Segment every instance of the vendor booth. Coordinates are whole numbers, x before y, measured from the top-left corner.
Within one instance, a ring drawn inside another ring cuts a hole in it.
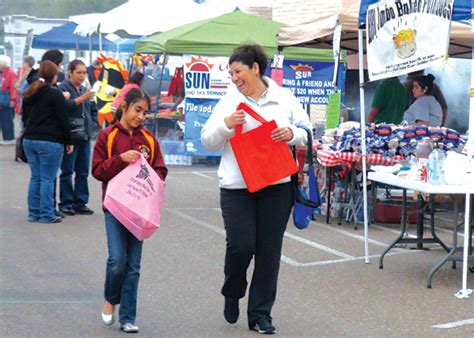
[[[301,44],[317,46],[331,45],[333,30],[339,23],[342,27],[341,48],[355,51],[359,50],[359,71],[361,112],[365,112],[364,101],[364,85],[365,85],[363,60],[364,48],[363,30],[359,28],[365,24],[367,3],[375,3],[379,1],[364,1],[360,2],[342,1],[340,11],[329,12],[322,10],[317,18],[313,22],[291,27],[282,27],[279,36],[279,41],[281,45]],[[469,1],[456,1],[442,10],[438,11],[434,4],[428,4],[431,1],[426,1],[428,8],[427,13],[434,16],[443,17],[448,20],[452,19],[450,35],[446,34],[445,40],[436,37],[440,43],[448,42],[450,47],[445,49],[451,56],[472,58],[472,43],[474,35],[470,26],[464,23],[454,22],[454,20],[469,20],[471,13],[471,5]],[[365,114],[361,114],[359,144],[352,144],[360,151],[361,159],[363,180],[362,185],[364,205],[364,221],[366,262],[368,262],[368,227],[369,217],[367,205],[367,191],[366,168],[370,155],[367,151],[366,140],[371,135],[366,135],[365,120]],[[463,287],[458,296],[467,298],[468,292],[466,288],[467,252],[469,245],[468,241],[470,237],[469,202],[473,189],[468,183],[461,189],[457,189],[455,193],[466,194],[464,262],[463,269]],[[409,67],[417,62],[411,62],[410,55],[399,54],[399,58],[407,57],[409,68],[398,67],[399,72],[389,76],[393,76],[424,68],[420,62],[417,67]],[[398,12],[394,3],[393,12],[409,18],[409,13],[414,13],[407,1]],[[433,193],[432,194],[450,190],[439,188],[431,191],[429,187],[424,187],[419,190]],[[372,16],[369,23],[375,24],[380,17]],[[369,42],[373,40],[373,31],[369,31],[367,35]],[[378,176],[372,175],[373,180],[383,182]],[[400,24],[406,25],[401,18],[396,22]],[[388,20],[383,20],[378,27],[383,26]],[[472,115],[470,120],[471,132],[473,129]],[[395,44],[391,35],[389,43]],[[453,258],[452,256],[445,259],[443,263]],[[429,278],[428,286],[431,282],[432,273]],[[373,62],[369,59],[369,65],[373,66]],[[473,149],[468,140],[468,148]],[[362,20],[359,22],[359,9]],[[472,161],[472,155],[469,155],[469,160]],[[376,10],[372,13],[381,13]],[[385,6],[390,6],[384,1]],[[415,24],[420,24],[421,19]],[[391,5],[394,1],[388,1]],[[384,78],[383,74],[378,78]],[[470,182],[474,181],[471,176]],[[393,178],[392,183],[396,183]]]
[[[310,50],[303,48],[289,48],[278,51],[276,36],[282,24],[255,16],[236,11],[221,16],[185,25],[163,33],[153,35],[146,39],[137,42],[135,50],[138,53],[153,53],[160,52],[168,54],[184,54],[184,79],[186,102],[184,109],[185,115],[185,134],[184,139],[188,153],[200,156],[216,156],[220,153],[210,153],[201,146],[200,139],[200,131],[218,100],[225,92],[230,83],[227,67],[228,57],[236,47],[245,42],[252,41],[263,46],[270,57],[276,54],[282,55],[286,66],[283,76],[283,86],[287,86],[294,91],[303,103],[309,104],[311,100],[323,101],[327,96],[326,90],[332,81],[334,65],[332,51]],[[296,73],[302,74],[304,66],[306,70],[307,83],[315,83],[316,78],[320,83],[316,84],[307,92],[299,94],[296,87],[291,85]],[[340,74],[340,82],[344,81],[343,65]],[[270,66],[267,75],[271,76]]]

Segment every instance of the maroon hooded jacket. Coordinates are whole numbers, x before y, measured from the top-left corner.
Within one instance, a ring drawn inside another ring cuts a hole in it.
[[[142,153],[150,165],[156,172],[162,180],[165,180],[168,170],[165,166],[158,142],[150,131],[142,127],[136,128],[132,135],[118,122],[102,130],[98,137],[93,151],[92,168],[92,175],[97,179],[102,182],[102,198],[104,199],[108,181],[130,164],[121,159],[120,154],[130,150],[136,150]]]

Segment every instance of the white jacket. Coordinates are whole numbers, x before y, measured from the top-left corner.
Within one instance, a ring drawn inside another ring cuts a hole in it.
[[[228,129],[223,119],[235,111],[239,103],[244,102],[254,109],[258,114],[268,121],[274,120],[279,127],[290,127],[293,132],[293,138],[286,143],[293,145],[303,146],[307,144],[307,134],[305,130],[296,126],[304,126],[312,131],[312,127],[308,115],[303,108],[296,97],[288,89],[280,87],[272,80],[266,77],[265,78],[268,88],[266,95],[259,100],[258,104],[240,93],[234,85],[231,86],[225,96],[221,98],[215,107],[213,112],[201,131],[201,142],[208,150],[213,151],[223,149],[223,154],[218,171],[219,181],[219,187],[229,189],[243,189],[247,188],[237,163],[232,149],[228,139],[236,134],[234,129]],[[253,129],[261,125],[258,121],[246,114],[246,122],[243,126],[243,132]],[[284,183],[290,181],[292,177],[289,176],[275,183],[276,184]]]

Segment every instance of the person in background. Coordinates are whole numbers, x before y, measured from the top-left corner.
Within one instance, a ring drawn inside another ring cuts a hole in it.
[[[18,103],[17,77],[14,71],[10,67],[11,62],[10,57],[4,55],[0,55],[0,128],[2,132],[3,141],[0,142],[3,145],[12,145],[16,143],[14,133],[14,123],[15,109]]]
[[[140,89],[144,79],[144,75],[143,73],[139,71],[135,71],[130,77],[128,82],[120,91],[118,95],[113,102],[111,106],[112,106],[112,112],[114,113],[118,111],[118,110],[121,106],[126,95],[131,89],[135,88]]]
[[[102,183],[102,195],[105,196],[108,182],[131,163],[136,161],[143,155],[162,180],[166,179],[168,171],[164,164],[164,160],[157,141],[151,132],[142,127],[151,102],[148,97],[142,90],[135,88],[127,93],[122,104],[120,118],[112,125],[102,130],[98,137],[93,154],[92,175]],[[114,314],[116,305],[120,304],[119,319],[123,331],[129,333],[135,333],[139,331],[139,327],[135,323],[136,319],[137,297],[143,241],[136,239],[111,213],[104,209],[106,230],[109,256],[107,260],[104,293],[104,303],[101,316],[104,325],[112,325],[115,319]]]
[[[371,109],[367,118],[367,122],[397,124],[402,122],[403,113],[409,106],[408,96],[406,90],[397,77],[391,77],[383,80],[380,85],[376,89],[372,102]]]
[[[259,122],[249,117],[241,110],[236,111],[237,105],[242,102],[253,108],[266,120],[275,120],[278,126],[271,134],[272,141],[301,146],[307,144],[307,132],[298,126],[312,129],[308,116],[296,97],[288,89],[280,87],[272,80],[264,75],[269,59],[260,45],[244,45],[235,49],[229,61],[231,79],[234,85],[216,105],[213,112],[201,131],[201,143],[210,151],[224,150],[218,171],[220,191],[220,203],[226,231],[225,278],[221,293],[225,297],[224,308],[224,317],[230,323],[235,323],[239,316],[239,299],[245,296],[247,285],[247,270],[251,261],[254,257],[254,269],[249,294],[247,313],[249,329],[254,330],[262,334],[274,334],[276,330],[272,323],[271,311],[276,297],[277,285],[283,238],[293,204],[293,188],[290,175],[268,187],[253,193],[249,193],[228,139],[235,135],[235,127],[243,123],[243,133],[260,126]]]
[[[445,126],[447,118],[448,112],[448,106],[445,98],[441,90],[437,84],[433,82],[433,86],[431,94],[441,106],[442,110],[442,119],[441,126]],[[424,75],[424,70],[408,73],[406,80],[404,81],[404,85],[408,93],[409,101],[410,106],[416,99],[413,94],[413,81],[418,77]]]
[[[61,68],[64,56],[62,52],[56,49],[51,49],[47,51],[42,55],[41,62],[46,61],[50,61],[57,65],[59,70],[57,77],[57,83],[60,83],[64,81],[65,77],[63,73],[61,72]],[[38,73],[38,68],[33,67],[33,68],[30,72],[27,77],[27,81],[29,85],[30,84],[37,80],[39,76]]]
[[[87,68],[87,76],[90,86],[93,87],[95,83],[96,81],[97,83],[97,79],[95,76],[95,69],[101,65],[97,59],[92,62],[92,65],[89,65]]]
[[[19,83],[18,81],[18,86],[19,94],[21,95],[28,85],[27,78],[32,70],[35,64],[35,60],[34,57],[28,55],[23,57],[23,62],[22,67],[18,75]]]
[[[81,61],[76,59],[70,62],[68,68],[68,79],[64,81],[59,85],[59,89],[63,92],[69,93],[70,98],[66,102],[66,109],[64,113],[70,118],[78,118],[83,117],[85,121],[85,131],[89,139],[80,143],[75,143],[73,152],[64,156],[61,164],[60,185],[59,194],[60,198],[59,211],[70,216],[77,214],[91,215],[93,212],[87,205],[89,198],[88,178],[90,167],[91,145],[90,140],[95,125],[97,125],[97,108],[94,102],[91,101],[92,95],[91,91],[86,91],[82,85],[86,76],[86,65]],[[75,173],[74,184],[72,177]]]
[[[28,218],[29,222],[53,223],[61,222],[61,218],[55,215],[53,191],[54,187],[54,181],[63,157],[65,145],[67,153],[73,152],[70,137],[70,128],[68,119],[65,113],[65,99],[61,92],[54,86],[57,80],[58,67],[50,61],[43,61],[38,72],[38,79],[29,86],[23,93],[23,109],[22,119],[25,126],[23,146],[31,172],[31,177],[28,192]]]
[[[429,75],[416,77],[413,81],[413,86],[412,90],[415,100],[408,110],[405,111],[403,118],[405,120],[410,124],[414,124],[441,127],[442,119],[442,107],[432,94],[434,77],[432,74],[427,74]]]

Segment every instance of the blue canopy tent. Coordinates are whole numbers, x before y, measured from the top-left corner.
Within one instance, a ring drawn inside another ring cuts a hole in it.
[[[49,49],[53,48],[75,50],[73,49],[86,50],[91,49],[95,51],[99,51],[99,37],[96,35],[89,37],[84,37],[74,34],[74,31],[78,24],[70,22],[63,25],[56,27],[33,38],[32,48]],[[102,50],[109,51],[116,51],[116,45],[112,42],[104,38],[102,40]]]
[[[135,44],[139,39],[135,39],[131,38],[129,39],[125,38],[121,38],[119,39],[113,41],[113,42],[116,46],[116,52],[121,52],[125,53],[125,52],[129,53],[133,53],[134,52]]]
[[[472,4],[471,0],[455,0],[454,3],[453,13],[452,17],[452,21],[469,21],[471,18],[471,12]],[[359,25],[365,25],[366,15],[367,9],[369,5],[375,3],[379,2],[379,0],[361,0],[360,8],[359,13],[359,20],[358,18]]]

